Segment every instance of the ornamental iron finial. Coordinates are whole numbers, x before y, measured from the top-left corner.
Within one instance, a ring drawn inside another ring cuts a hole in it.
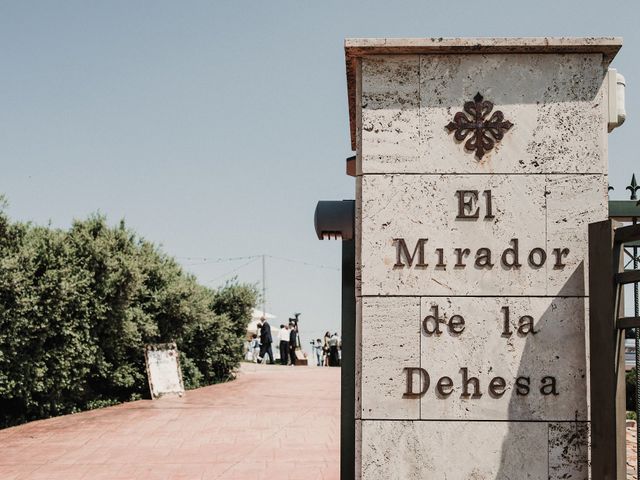
[[[505,132],[514,125],[509,121],[504,121],[504,114],[500,111],[495,111],[487,121],[486,117],[492,112],[494,106],[492,102],[485,101],[482,95],[478,92],[472,101],[466,102],[463,107],[463,111],[456,113],[452,122],[445,126],[451,132],[455,132],[454,136],[456,140],[461,141],[465,140],[471,133],[472,136],[465,143],[465,149],[475,151],[477,159],[482,159],[485,153],[493,148],[497,142],[503,138]]]
[[[632,177],[630,185],[626,187],[626,190],[629,190],[631,193],[630,200],[637,200],[637,191],[640,190],[640,186],[638,185],[636,181],[635,174],[632,174]]]

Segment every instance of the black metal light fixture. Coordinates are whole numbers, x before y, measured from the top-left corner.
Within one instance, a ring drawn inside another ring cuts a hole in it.
[[[316,207],[314,218],[314,224],[317,235],[320,240],[329,239],[342,240],[342,303],[341,324],[342,346],[341,375],[341,451],[340,462],[341,480],[353,480],[355,476],[355,346],[356,324],[355,279],[355,242],[354,238],[355,206],[355,200],[343,200],[341,201],[319,201]]]
[[[341,201],[319,201],[316,207],[314,218],[314,223],[317,236],[320,240],[329,239],[353,240],[355,205],[355,200],[343,200]]]

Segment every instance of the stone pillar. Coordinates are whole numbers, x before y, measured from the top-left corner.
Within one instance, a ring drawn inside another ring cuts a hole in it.
[[[357,282],[356,423],[356,478],[369,479],[586,479],[588,475],[588,397],[587,224],[607,219],[607,66],[622,44],[619,38],[535,38],[531,39],[358,39],[346,41],[352,142],[357,152],[356,231]]]

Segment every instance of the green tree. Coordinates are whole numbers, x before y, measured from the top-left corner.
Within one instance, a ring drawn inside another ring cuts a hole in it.
[[[200,286],[194,277],[184,272],[175,260],[161,252],[157,246],[140,238],[122,222],[116,227],[109,227],[104,216],[94,215],[83,221],[75,221],[68,231],[11,221],[0,208],[0,427],[148,396],[148,388],[144,358],[145,344],[175,341],[181,353],[181,364],[186,387],[192,388],[229,379],[241,359],[243,341],[257,293],[254,287],[233,282],[216,291]]]

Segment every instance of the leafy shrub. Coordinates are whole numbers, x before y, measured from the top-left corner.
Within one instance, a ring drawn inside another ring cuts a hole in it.
[[[138,237],[121,222],[117,227],[109,227],[104,216],[95,215],[83,221],[76,221],[68,231],[12,222],[0,209],[0,426],[8,426],[31,420],[89,409],[148,396],[148,386],[144,361],[144,347],[147,343],[176,342],[181,353],[181,363],[185,385],[191,388],[227,380],[242,357],[242,345],[251,310],[257,297],[254,287],[232,283],[213,291],[198,284],[193,276],[185,273],[177,263],[152,244]]]

